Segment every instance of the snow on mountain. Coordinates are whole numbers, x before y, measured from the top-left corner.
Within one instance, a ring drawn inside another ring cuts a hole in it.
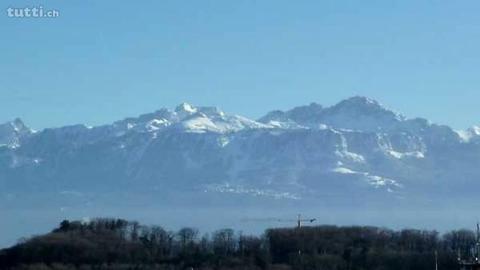
[[[474,127],[464,131],[454,131],[449,126],[435,124],[421,118],[408,119],[371,99],[363,97],[352,97],[328,108],[316,103],[283,111],[273,111],[256,121],[238,115],[226,113],[215,107],[202,107],[183,103],[173,109],[163,109],[99,126],[72,125],[59,128],[49,128],[35,132],[26,127],[19,119],[0,125],[0,210],[3,220],[12,220],[12,228],[25,221],[23,217],[36,213],[51,224],[65,217],[109,215],[138,217],[142,215],[150,217],[163,214],[164,220],[171,220],[180,209],[188,209],[177,216],[186,216],[181,224],[194,217],[201,219],[198,224],[205,222],[204,213],[211,217],[231,216],[231,225],[238,221],[238,214],[248,208],[262,215],[267,211],[274,215],[309,211],[315,216],[323,213],[324,220],[330,220],[332,212],[341,213],[349,218],[367,215],[360,222],[370,222],[368,213],[378,211],[378,217],[408,218],[417,222],[420,210],[428,214],[433,209],[455,209],[468,205],[475,209],[480,185],[480,128]],[[451,216],[442,214],[449,221]]]
[[[20,146],[22,139],[23,139],[33,133],[34,131],[25,126],[21,119],[17,118],[14,120],[0,125],[0,147],[5,146],[11,148],[16,148]]]
[[[437,190],[432,196],[439,196],[442,190],[459,189],[472,184],[475,178],[480,178],[478,163],[480,156],[479,129],[475,128],[462,132],[456,132],[446,126],[434,124],[420,118],[408,119],[386,108],[376,101],[363,97],[352,97],[330,107],[324,107],[316,103],[283,111],[273,111],[256,121],[240,116],[226,113],[215,107],[203,107],[182,103],[173,110],[165,109],[95,127],[76,125],[44,130],[34,133],[23,125],[20,120],[0,125],[0,143],[7,147],[0,148],[0,185],[4,190],[31,189],[55,189],[80,191],[121,189],[157,190],[203,190],[209,193],[216,192],[269,197],[279,199],[316,197],[320,194],[336,194],[340,197],[352,192],[356,194],[422,194]]]
[[[333,172],[343,174],[360,175],[364,177],[365,181],[377,188],[384,186],[390,185],[394,187],[400,187],[402,186],[395,181],[395,180],[374,175],[371,175],[367,172],[360,172],[356,171],[343,167],[337,167],[332,170]],[[394,192],[393,189],[389,188],[386,190],[389,192]]]
[[[343,101],[325,110],[322,118],[325,124],[340,128],[364,131],[384,131],[389,130],[395,126],[404,119],[404,117],[385,108],[379,102],[363,97],[354,97]]]
[[[108,129],[116,136],[122,136],[130,132],[152,133],[156,133],[168,128],[177,129],[181,131],[197,133],[212,132],[221,133],[238,131],[243,129],[260,128],[270,128],[272,127],[241,116],[227,114],[215,107],[196,107],[187,103],[182,103],[173,110],[162,109],[153,113],[142,115],[136,118],[129,118],[116,122],[111,126],[104,126],[99,128]]]
[[[259,119],[260,122],[267,123],[279,123],[278,125],[283,127],[300,126],[305,126],[313,128],[317,128],[326,125],[334,128],[376,132],[393,128],[406,118],[401,115],[385,108],[378,102],[365,97],[356,96],[340,102],[333,106],[325,108],[318,104],[314,103],[307,106],[301,106],[285,112],[279,111],[274,111]]]
[[[187,103],[182,103],[175,108],[175,112],[181,117],[179,118],[184,118],[185,115],[190,115],[197,112],[198,110],[198,109],[191,105]],[[184,115],[182,117],[182,114],[186,114]],[[216,110],[215,108],[214,110]]]
[[[469,142],[473,140],[480,140],[480,127],[476,126],[474,126],[466,130],[464,130],[456,131],[462,140],[462,141],[467,142]]]

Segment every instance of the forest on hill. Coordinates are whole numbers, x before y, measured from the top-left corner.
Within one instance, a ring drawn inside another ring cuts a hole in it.
[[[471,249],[477,240],[474,231],[462,229],[441,234],[435,231],[410,229],[398,230],[366,226],[353,226],[343,227],[327,225],[296,228],[282,228],[268,229],[262,236],[248,235],[228,229],[221,229],[209,234],[201,234],[196,228],[183,228],[177,231],[169,231],[159,226],[146,226],[134,221],[108,218],[98,218],[87,222],[65,220],[48,234],[24,239],[14,246],[0,251],[0,269],[13,270],[94,270],[104,270],[128,269],[145,270],[216,269],[221,270],[260,269],[283,270],[309,269],[330,270],[414,270],[435,269],[435,253],[438,253],[438,270],[457,269],[457,256],[470,256]]]

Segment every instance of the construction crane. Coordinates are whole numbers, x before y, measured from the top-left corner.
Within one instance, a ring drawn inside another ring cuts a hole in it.
[[[302,218],[300,214],[298,214],[297,217],[297,219],[292,219],[272,218],[250,218],[242,219],[243,221],[252,222],[250,221],[257,222],[287,222],[296,223],[296,228],[300,228],[306,223],[312,223],[316,221],[318,219],[314,218]]]
[[[302,225],[302,223],[312,223],[317,220],[315,219],[317,218],[307,219],[302,219],[300,214],[298,214],[297,219],[297,228],[300,228]]]

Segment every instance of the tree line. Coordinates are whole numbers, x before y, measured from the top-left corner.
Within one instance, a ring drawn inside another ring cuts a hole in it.
[[[209,234],[201,234],[196,228],[183,228],[177,231],[170,231],[158,226],[146,226],[134,221],[106,218],[99,218],[86,222],[64,220],[50,233],[21,241],[14,246],[0,251],[0,269],[51,270],[55,269],[110,270],[117,269],[158,270],[197,269],[210,270],[270,269],[275,270],[319,269],[332,270],[397,270],[434,269],[437,260],[439,270],[457,269],[457,256],[471,256],[471,249],[476,241],[475,233],[468,230],[455,230],[441,235],[435,231],[407,229],[398,231],[385,228],[360,226],[339,227],[326,225],[310,227],[269,229],[261,236],[243,234],[230,229],[221,229]]]

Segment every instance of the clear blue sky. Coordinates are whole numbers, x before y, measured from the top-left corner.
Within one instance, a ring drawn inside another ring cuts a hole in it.
[[[354,95],[364,95],[375,99],[409,117],[419,116],[458,128],[464,128],[480,123],[480,1],[420,1],[416,0],[386,1],[290,1],[274,0],[198,1],[166,0],[148,1],[24,1],[0,0],[0,118],[0,123],[19,116],[29,125],[37,129],[77,123],[96,125],[178,104],[184,101],[194,104],[219,106],[226,111],[256,118],[273,109],[285,109],[315,101],[325,105],[331,105],[344,98]],[[39,6],[60,11],[60,17],[53,19],[24,19],[7,17],[7,7]]]

